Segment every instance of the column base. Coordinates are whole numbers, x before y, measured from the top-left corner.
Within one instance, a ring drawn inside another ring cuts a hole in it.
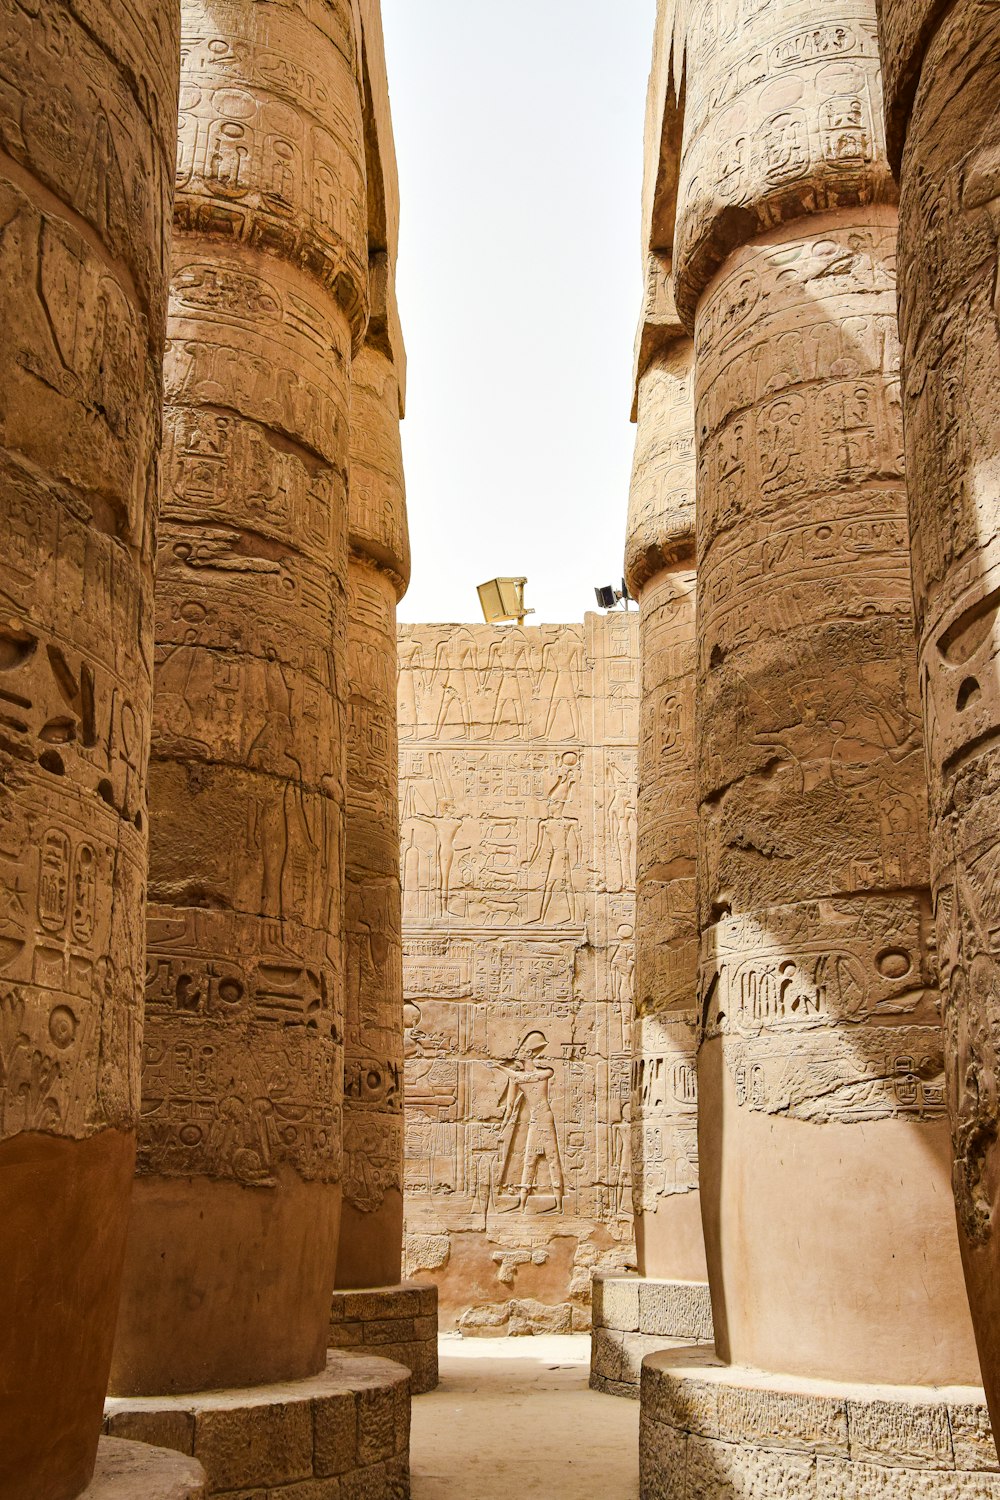
[[[79,1500],[134,1500],[140,1496],[145,1500],[203,1500],[206,1495],[206,1475],[201,1465],[193,1458],[162,1447],[105,1437],[100,1440],[94,1477]]]
[[[110,1398],[105,1409],[105,1429],[110,1435],[154,1443],[195,1457],[208,1475],[204,1496],[230,1500],[406,1500],[410,1493],[409,1461],[410,1385],[408,1371],[389,1361],[333,1351],[324,1372],[311,1379],[258,1387],[168,1397]]]
[[[664,1280],[630,1275],[594,1275],[592,1286],[591,1388],[604,1393],[639,1400],[640,1371],[644,1357],[670,1347],[686,1347],[693,1342],[713,1345],[714,1337],[710,1295],[707,1283]]]
[[[785,1500],[1000,1500],[1000,1473],[983,1391],[975,1387],[937,1388],[855,1385],[801,1379],[721,1364],[709,1348],[693,1346],[647,1356],[642,1365],[640,1440],[641,1500],[736,1500],[747,1495],[780,1496]]]
[[[397,1286],[333,1292],[329,1338],[331,1347],[391,1359],[411,1371],[412,1395],[425,1394],[438,1386],[438,1294],[436,1286],[404,1281]]]

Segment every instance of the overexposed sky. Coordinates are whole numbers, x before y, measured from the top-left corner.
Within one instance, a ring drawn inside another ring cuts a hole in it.
[[[398,291],[409,362],[407,417],[403,426],[414,578],[399,617],[410,621],[480,620],[476,585],[496,575],[527,575],[534,623],[577,620],[595,606],[593,586],[620,580],[634,429],[630,423],[632,349],[642,293],[640,231],[643,123],[656,0],[382,0],[402,203]]]

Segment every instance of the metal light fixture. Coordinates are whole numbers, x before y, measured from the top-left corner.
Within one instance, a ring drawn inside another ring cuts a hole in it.
[[[485,622],[492,624],[514,622],[523,624],[525,616],[535,612],[525,607],[524,594],[527,578],[497,578],[477,587]]]
[[[632,598],[629,592],[626,581],[622,579],[621,588],[617,590],[614,586],[596,587],[595,592],[598,605],[601,609],[612,610],[622,603],[627,611]]]

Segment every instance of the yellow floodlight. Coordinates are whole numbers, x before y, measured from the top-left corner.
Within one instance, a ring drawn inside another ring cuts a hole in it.
[[[484,618],[489,623],[516,622],[522,624],[525,616],[535,611],[525,608],[524,594],[527,578],[497,578],[477,587]]]

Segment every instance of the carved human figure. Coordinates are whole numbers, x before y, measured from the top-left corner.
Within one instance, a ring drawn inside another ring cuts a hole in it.
[[[0,12],[0,771],[0,1418],[0,1495],[5,1500],[70,1500],[90,1485],[97,1453],[124,1254],[139,1107],[148,815],[146,783],[151,711],[153,541],[157,521],[163,354],[178,72],[177,6],[145,0],[110,0],[99,6],[12,4]]]
[[[1000,1146],[1000,937],[1000,799],[997,795],[1000,734],[1000,553],[995,475],[1000,445],[997,344],[1000,250],[1000,145],[995,104],[1000,78],[1000,38],[996,5],[963,0],[953,5],[878,0],[891,160],[900,183],[899,314],[903,347],[904,413],[921,694],[930,778],[931,865],[945,1017],[945,1055],[953,1154],[953,1183],[964,1266],[994,1431],[1000,1431]]]
[[[193,1391],[306,1377],[323,1368],[340,1218],[344,1017],[344,823],[347,727],[347,497],[351,367],[369,317],[365,152],[356,10],[345,0],[303,9],[274,1],[184,0],[178,190],[166,364],[167,453],[156,587],[156,665],[186,705],[178,738],[169,699],[154,713],[143,1124],[112,1389],[122,1395]],[[323,197],[321,163],[338,160],[337,213]],[[191,670],[179,670],[182,641]]]
[[[530,1193],[538,1190],[538,1172],[544,1164],[554,1202],[545,1212],[561,1213],[564,1187],[556,1124],[548,1093],[555,1069],[540,1060],[548,1044],[544,1032],[530,1031],[522,1041],[511,1064],[491,1064],[506,1075],[508,1082],[501,1101],[502,1108],[501,1137],[504,1142],[500,1182],[505,1189],[516,1189],[518,1197],[513,1209],[524,1213]]]

